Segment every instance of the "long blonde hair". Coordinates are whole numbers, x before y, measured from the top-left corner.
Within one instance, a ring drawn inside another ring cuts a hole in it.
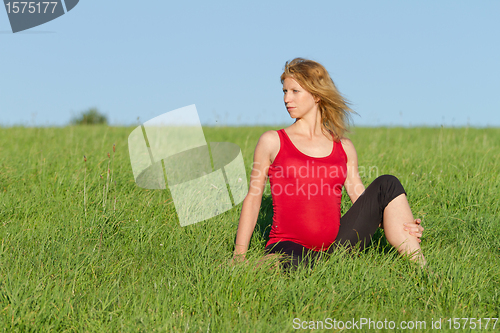
[[[301,87],[305,89],[316,98],[319,98],[318,107],[321,115],[322,131],[331,133],[336,141],[340,140],[348,129],[350,121],[350,115],[355,112],[348,106],[349,102],[340,94],[326,69],[320,64],[314,61],[301,58],[297,58],[286,62],[283,74],[281,76],[281,84],[288,77],[292,78],[298,82]]]

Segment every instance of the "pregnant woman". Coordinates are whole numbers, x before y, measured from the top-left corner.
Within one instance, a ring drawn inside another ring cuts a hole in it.
[[[266,182],[269,177],[273,203],[273,223],[266,249],[267,255],[284,254],[289,260],[287,264],[297,265],[301,260],[314,257],[322,251],[334,251],[337,246],[365,248],[379,227],[383,227],[387,241],[401,253],[409,256],[423,266],[426,262],[419,245],[423,229],[420,225],[420,220],[414,220],[402,185],[396,177],[388,175],[378,177],[365,189],[359,176],[357,155],[353,143],[343,136],[347,129],[347,121],[351,111],[345,100],[338,91],[325,68],[317,62],[299,58],[286,63],[281,79],[286,109],[295,122],[289,127],[276,131],[265,132],[260,138],[255,149],[249,192],[243,202],[236,240],[233,260],[244,260],[257,219]],[[353,204],[346,214],[341,217],[341,198],[344,186]]]

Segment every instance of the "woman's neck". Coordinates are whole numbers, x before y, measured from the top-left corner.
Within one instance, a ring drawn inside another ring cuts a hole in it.
[[[302,118],[297,118],[294,124],[290,127],[299,134],[311,139],[318,136],[324,135],[324,133],[321,122],[321,116],[319,111],[313,114],[309,114]]]

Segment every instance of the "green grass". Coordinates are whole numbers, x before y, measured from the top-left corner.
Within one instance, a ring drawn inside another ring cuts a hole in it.
[[[403,321],[425,320],[429,331],[432,320],[442,319],[442,331],[449,331],[449,318],[498,318],[500,313],[500,199],[500,129],[446,128],[354,128],[350,136],[357,149],[363,180],[366,186],[378,175],[395,174],[404,185],[415,217],[421,217],[425,230],[421,245],[432,272],[422,270],[387,247],[381,232],[376,235],[374,244],[366,252],[353,255],[339,252],[321,261],[312,269],[302,267],[288,274],[263,267],[255,268],[255,262],[261,257],[272,216],[272,204],[268,191],[264,196],[259,222],[250,247],[249,264],[230,267],[226,263],[231,256],[241,205],[207,221],[181,228],[168,191],[140,189],[135,185],[128,156],[127,138],[132,129],[101,126],[83,127],[57,128],[0,128],[0,327],[4,332],[50,331],[129,332],[293,332],[293,320],[360,319]],[[249,175],[253,151],[259,137],[267,128],[204,128],[207,141],[227,141],[240,145]],[[343,212],[350,206],[344,195]],[[111,151],[116,142],[116,154]]]

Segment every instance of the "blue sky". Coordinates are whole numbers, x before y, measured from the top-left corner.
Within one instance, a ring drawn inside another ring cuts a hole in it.
[[[123,125],[146,121],[165,112],[195,103],[202,123],[208,125],[290,124],[290,119],[283,104],[280,77],[285,61],[299,56],[319,61],[327,68],[340,91],[348,98],[359,115],[353,118],[355,125],[432,126],[500,126],[500,47],[498,42],[500,1],[309,1],[210,1],[81,1],[73,10],[53,21],[26,31],[12,34],[5,9],[0,11],[0,126],[23,125],[29,126],[66,125],[74,114],[94,106],[107,114],[112,124]]]

